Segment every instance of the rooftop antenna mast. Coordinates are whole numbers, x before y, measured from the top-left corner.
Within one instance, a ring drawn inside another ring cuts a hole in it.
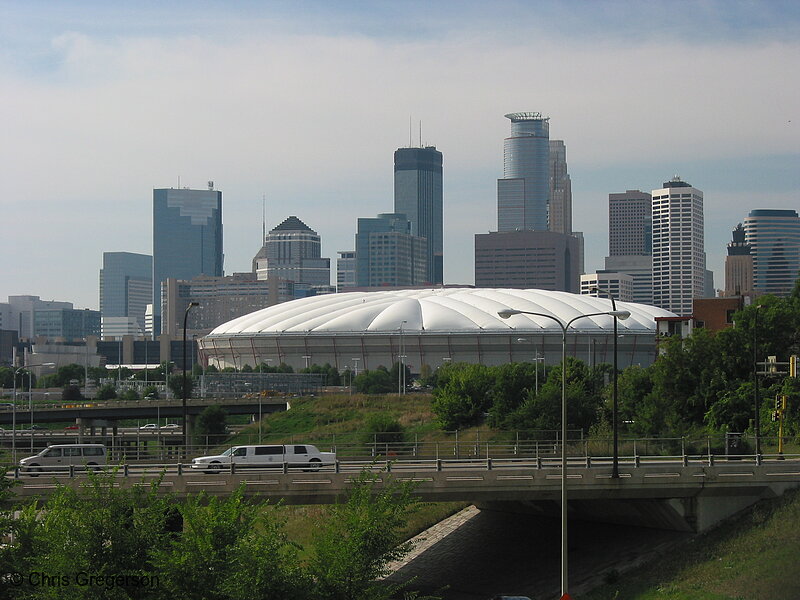
[[[262,196],[262,246],[266,240],[266,196],[265,192]]]

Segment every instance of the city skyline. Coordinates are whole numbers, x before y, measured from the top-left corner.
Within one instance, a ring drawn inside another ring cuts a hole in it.
[[[769,2],[644,3],[603,2],[566,6],[555,3],[461,3],[366,5],[358,3],[243,3],[232,9],[208,3],[139,4],[134,12],[97,2],[5,3],[0,32],[0,73],[4,78],[4,205],[7,225],[0,247],[4,260],[0,299],[23,294],[73,302],[76,307],[99,308],[97,278],[104,251],[152,254],[152,189],[185,186],[202,190],[210,179],[224,195],[225,273],[247,271],[261,243],[262,198],[266,195],[268,229],[292,214],[318,225],[324,257],[352,248],[358,218],[388,211],[393,197],[392,155],[399,146],[435,145],[444,155],[444,271],[447,284],[473,284],[473,235],[496,229],[496,181],[503,175],[502,144],[509,131],[505,113],[536,110],[551,118],[550,138],[566,141],[573,197],[573,230],[585,232],[586,272],[602,269],[608,246],[608,193],[655,189],[676,174],[704,191],[706,251],[717,289],[724,287],[724,259],[731,229],[754,209],[798,209],[800,102],[800,9],[794,2]],[[517,77],[518,64],[536,63],[536,77]]]

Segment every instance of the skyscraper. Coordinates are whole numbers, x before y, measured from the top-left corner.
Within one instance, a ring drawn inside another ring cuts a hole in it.
[[[426,239],[411,234],[412,225],[406,215],[397,213],[380,214],[375,218],[359,218],[356,239],[355,261],[356,265],[356,286],[361,287],[399,287],[423,285],[426,281],[427,254]]]
[[[549,158],[550,190],[548,212],[548,227],[550,231],[568,234],[572,234],[572,204],[571,181],[567,168],[566,153],[566,148],[563,140],[549,140]]]
[[[313,230],[296,216],[289,216],[266,235],[262,249],[254,259],[255,272],[260,280],[276,278],[295,282],[297,288],[307,291],[315,286],[330,287],[330,259],[321,257],[321,239],[318,233]]]
[[[443,284],[443,159],[442,154],[433,145],[419,148],[400,148],[394,152],[394,212],[406,215],[411,224],[411,234],[427,239],[426,282],[433,284]]]
[[[609,193],[609,256],[636,256],[651,255],[652,249],[652,199],[650,194],[636,190],[628,190],[624,193]]]
[[[209,190],[173,189],[153,189],[153,305],[154,327],[156,333],[161,332],[161,284],[168,278],[188,280],[200,275],[223,276],[222,192],[213,189],[213,182],[209,182]]]
[[[704,242],[703,193],[677,177],[663,184],[663,189],[652,190],[652,216],[653,232],[652,255],[653,290],[653,304],[682,316],[692,315],[692,299],[704,297],[706,276]]]
[[[544,231],[548,229],[548,203],[550,199],[550,162],[549,119],[536,112],[518,112],[504,115],[511,120],[512,127],[511,136],[504,140],[504,177],[497,182],[498,214],[498,232],[522,229]]]
[[[732,240],[727,247],[727,256],[725,262],[725,296],[731,297],[736,296],[750,295],[753,291],[753,258],[750,245],[746,241],[744,228],[740,222],[732,233]]]
[[[100,271],[100,300],[101,328],[103,336],[118,335],[141,335],[145,330],[145,313],[147,305],[153,301],[153,261],[152,256],[127,252],[103,252],[103,267]]]
[[[758,209],[750,212],[744,223],[745,236],[746,242],[752,247],[754,276],[754,287],[757,292],[785,296],[789,295],[800,274],[800,218],[796,210]]]

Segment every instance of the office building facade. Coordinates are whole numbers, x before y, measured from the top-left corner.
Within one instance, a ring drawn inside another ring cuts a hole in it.
[[[443,160],[442,153],[432,146],[417,148],[398,148],[394,154],[394,213],[406,215],[411,224],[411,235],[427,239],[426,264],[426,283],[435,284],[443,284]]]
[[[587,295],[605,298],[613,297],[615,301],[634,302],[633,295],[633,277],[623,273],[598,271],[592,274],[587,274],[581,275],[580,282],[580,291],[581,295]]]
[[[751,248],[753,259],[753,287],[756,292],[788,297],[800,275],[800,218],[796,210],[768,209],[758,209],[750,212],[744,222],[745,240]]]
[[[100,311],[85,309],[63,308],[38,309],[34,313],[34,338],[61,339],[68,341],[80,340],[88,336],[95,336],[100,334]]]
[[[264,280],[275,279],[287,280],[310,287],[317,286],[328,288],[330,284],[330,259],[321,257],[321,239],[319,234],[295,216],[290,216],[267,234],[262,248],[254,259],[254,269],[258,279]]]
[[[222,277],[223,270],[222,192],[213,189],[213,182],[209,182],[209,190],[177,189],[154,189],[153,194],[153,317],[156,332],[161,332],[162,285],[168,278],[189,279],[202,275]]]
[[[411,286],[422,285],[427,282],[427,239],[412,235],[412,223],[405,215],[397,213],[383,213],[374,218],[359,218],[356,239],[356,282],[358,288]]]
[[[520,229],[543,231],[548,230],[548,204],[550,197],[550,156],[549,119],[536,112],[521,112],[504,115],[511,121],[511,136],[504,140],[504,163],[503,178],[497,180],[498,232],[512,231]]]
[[[355,251],[339,251],[337,261],[337,291],[342,291],[356,287],[356,255]]]
[[[103,336],[114,335],[142,335],[145,330],[145,313],[147,305],[152,302],[153,294],[152,278],[153,274],[153,263],[152,256],[127,252],[103,252],[103,266],[100,272],[99,290],[100,294],[101,330]]]
[[[254,273],[235,273],[229,276],[217,277],[202,276],[188,280],[178,280],[170,277],[165,283],[163,326],[164,334],[175,337],[182,336],[184,316],[187,320],[187,331],[202,334],[227,321],[276,304],[294,299],[294,282],[275,277],[260,281]],[[190,302],[197,302],[198,306],[191,309],[187,315],[185,311]]]
[[[746,235],[742,223],[739,223],[732,233],[732,240],[727,246],[727,254],[725,262],[725,283],[724,296],[728,297],[743,296],[750,296],[753,292],[753,258],[750,245],[746,241]]]
[[[568,234],[572,234],[572,202],[571,181],[567,167],[565,143],[561,140],[549,140],[549,162],[550,186],[548,212],[548,230]]]
[[[580,282],[579,262],[580,240],[573,236],[556,232],[520,230],[475,235],[475,286],[483,288],[503,288],[538,289],[578,293]]]
[[[650,194],[636,190],[628,190],[623,193],[610,193],[608,197],[609,207],[609,256],[650,256],[652,251],[652,198]]]
[[[706,277],[704,239],[703,193],[678,177],[674,177],[659,189],[652,191],[652,222],[653,228],[652,241],[653,305],[683,316],[692,314],[692,299],[705,297],[706,291]]]

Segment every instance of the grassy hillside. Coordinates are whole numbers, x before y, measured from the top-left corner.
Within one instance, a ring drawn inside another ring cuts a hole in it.
[[[800,562],[800,490],[794,490],[777,499],[763,501],[745,513],[638,570],[621,575],[617,582],[607,584],[582,597],[585,600],[795,600],[800,599],[800,580],[797,569]]]

